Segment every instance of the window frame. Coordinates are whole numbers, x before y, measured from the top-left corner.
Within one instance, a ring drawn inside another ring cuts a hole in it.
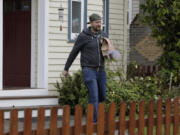
[[[79,33],[72,33],[72,3],[73,1],[80,2],[81,2],[81,32],[85,27],[86,29],[87,23],[87,0],[69,0],[68,16],[68,41],[71,42],[75,42],[76,38]]]
[[[106,33],[109,37],[109,0],[103,0],[104,2],[102,3],[106,5],[102,7],[104,8],[105,6],[105,9],[103,11],[105,11],[105,13],[103,12],[103,17],[106,17],[102,19],[105,19],[103,20],[105,24],[104,23],[102,27],[105,27],[104,33],[105,31]]]

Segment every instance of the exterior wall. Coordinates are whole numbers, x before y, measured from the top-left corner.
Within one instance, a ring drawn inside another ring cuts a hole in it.
[[[62,6],[64,9],[64,18],[63,27],[62,31],[59,30],[60,24],[58,17],[58,9],[60,6],[60,0],[51,0],[49,3],[49,40],[48,65],[48,74],[49,90],[55,90],[54,83],[55,85],[56,81],[60,81],[60,75],[62,72],[64,68],[65,63],[70,52],[73,46],[73,43],[69,43],[68,40],[68,0],[62,0]],[[70,70],[71,73],[77,71],[79,68],[80,70],[80,60],[79,56],[78,56],[71,67]]]
[[[133,21],[135,17],[140,11],[139,12],[140,5],[140,0],[132,0],[132,19]]]
[[[126,13],[127,7],[127,1],[125,0],[110,0],[109,11],[109,35],[112,40],[114,45],[115,45],[116,49],[118,49],[120,51],[121,57],[120,57],[118,65],[122,66],[125,70],[126,69],[127,59],[127,17]]]
[[[129,41],[128,39],[130,49],[128,59],[128,63],[135,61],[139,65],[153,65],[157,63],[157,60],[159,56],[161,56],[163,49],[157,45],[156,39],[151,37],[151,30],[148,26],[144,25],[139,25],[139,18],[135,15],[142,12],[139,8],[141,3],[142,4],[146,1],[144,0],[133,0],[132,13],[133,20],[130,26],[129,33]]]
[[[163,51],[163,49],[157,45],[157,42],[154,37],[153,39],[151,36],[151,29],[147,26],[144,25],[140,26],[138,22],[138,19],[131,24],[130,31],[130,50],[131,48],[130,55],[130,62],[137,61],[135,62],[139,65],[155,65],[157,62],[157,60],[161,55]]]
[[[59,32],[60,21],[59,23],[58,16],[58,9],[60,6],[60,0],[51,0],[49,3],[49,39],[48,68],[49,69],[48,73],[49,91],[53,92],[54,91],[56,90],[54,86],[56,82],[56,81],[60,81],[60,74],[62,73],[65,63],[70,52],[73,46],[73,43],[69,43],[68,40],[68,0],[62,0],[62,5],[65,10],[64,11],[64,17],[63,30]],[[109,11],[109,33],[110,37],[113,41],[114,45],[121,51],[121,56],[122,56],[119,63],[122,65],[126,65],[126,51],[122,51],[126,49],[126,24],[125,5],[125,0],[110,0]],[[87,21],[90,14],[95,13],[102,15],[102,8],[103,4],[102,0],[98,0],[94,1],[92,0],[88,0],[87,7]],[[77,71],[80,67],[80,58],[79,55],[73,63],[70,69],[70,73]]]

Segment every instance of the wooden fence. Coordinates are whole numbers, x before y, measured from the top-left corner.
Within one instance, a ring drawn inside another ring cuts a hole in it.
[[[9,133],[3,133],[4,129],[4,111],[0,109],[0,135],[60,135],[82,135],[80,134],[92,135],[93,133],[97,133],[97,135],[114,135],[116,129],[119,135],[127,135],[125,134],[131,135],[162,135],[163,132],[165,133],[163,135],[180,135],[179,128],[180,119],[180,115],[179,108],[180,110],[179,102],[179,98],[173,99],[167,99],[165,103],[161,99],[156,102],[152,100],[146,105],[144,101],[139,102],[139,108],[136,108],[137,104],[136,102],[132,102],[129,106],[126,103],[122,102],[118,108],[113,102],[110,105],[107,113],[105,113],[105,106],[103,103],[99,104],[98,119],[98,123],[93,123],[93,105],[90,104],[87,106],[86,121],[84,125],[82,123],[83,112],[81,106],[77,105],[75,110],[74,123],[70,123],[70,106],[63,106],[62,126],[58,128],[58,117],[57,113],[58,107],[52,107],[51,109],[50,124],[48,129],[44,129],[45,119],[44,115],[46,110],[42,107],[38,109],[37,128],[38,129],[32,130],[32,109],[25,109],[24,112],[25,116],[24,121],[24,126],[23,131],[18,131],[18,109],[11,110],[10,115],[10,129]],[[146,118],[145,109],[148,106],[148,113]],[[129,108],[129,114],[127,117],[126,112],[128,106]],[[119,111],[119,115],[118,117],[116,111],[117,107]],[[172,126],[173,128],[172,134],[170,134]],[[154,129],[156,129],[155,134],[154,133]],[[162,130],[164,126],[164,131]]]
[[[137,70],[137,71],[136,75],[139,76],[150,76],[158,72],[159,68],[159,66],[155,65],[154,66],[148,65],[138,65]]]

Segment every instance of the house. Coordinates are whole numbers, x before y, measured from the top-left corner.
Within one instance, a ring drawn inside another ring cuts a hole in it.
[[[130,63],[134,61],[139,65],[144,66],[150,66],[151,68],[150,70],[152,71],[153,70],[153,66],[156,65],[158,58],[162,55],[163,51],[163,48],[159,46],[158,45],[156,39],[151,36],[151,30],[149,26],[143,24],[143,25],[140,23],[139,18],[137,15],[142,13],[141,9],[140,8],[140,4],[142,4],[146,1],[144,0],[128,0],[128,12],[129,16],[128,23],[128,32],[129,38],[128,42],[129,46],[129,53],[128,62]],[[156,70],[158,70],[158,67],[156,67]],[[146,69],[147,71],[147,68]]]
[[[126,68],[127,62],[127,14],[126,10],[127,4],[126,0],[0,0],[0,107],[38,106],[45,105],[54,105],[58,104],[57,93],[54,85],[56,81],[60,81],[60,75],[63,70],[66,60],[73,46],[76,37],[81,30],[86,27],[89,15],[93,13],[99,13],[103,18],[103,29],[106,31],[116,47],[121,51],[121,58],[119,62],[122,67]],[[70,69],[70,73],[80,70],[79,55]]]

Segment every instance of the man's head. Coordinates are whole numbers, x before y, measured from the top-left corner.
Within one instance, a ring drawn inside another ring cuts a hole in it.
[[[90,15],[88,24],[90,24],[92,29],[96,32],[98,32],[101,28],[101,17],[97,14],[93,13],[95,14]]]

